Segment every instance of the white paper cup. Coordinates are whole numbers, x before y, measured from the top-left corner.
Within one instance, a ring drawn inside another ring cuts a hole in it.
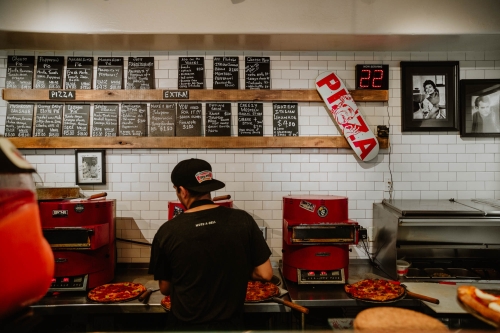
[[[408,272],[408,268],[410,267],[410,263],[406,262],[408,261],[401,260],[397,260],[396,262],[397,268],[397,275],[399,276],[403,276],[407,274]]]

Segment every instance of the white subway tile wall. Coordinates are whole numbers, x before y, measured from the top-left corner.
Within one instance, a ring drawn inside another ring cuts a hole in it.
[[[333,70],[342,78],[349,89],[354,89],[355,65],[363,63],[372,64],[381,63],[390,65],[390,97],[388,103],[357,103],[373,132],[377,125],[389,125],[391,148],[380,151],[378,158],[368,162],[360,162],[350,149],[209,149],[110,149],[106,150],[107,184],[96,186],[80,186],[85,196],[106,190],[108,198],[117,200],[117,238],[150,243],[159,227],[167,220],[167,202],[176,199],[170,180],[170,172],[177,162],[194,156],[211,162],[216,178],[226,182],[226,187],[212,195],[230,194],[235,206],[252,214],[259,225],[268,227],[267,241],[272,250],[272,259],[275,263],[281,258],[282,236],[282,197],[287,195],[308,194],[340,195],[349,197],[349,216],[365,227],[372,226],[373,204],[389,197],[386,180],[392,179],[394,190],[391,197],[398,199],[441,199],[500,198],[500,138],[460,138],[459,132],[433,132],[401,133],[401,97],[400,61],[460,60],[460,78],[465,79],[500,78],[500,52],[301,52],[235,51],[109,52],[67,51],[61,52],[10,50],[0,50],[0,88],[4,89],[8,55],[39,55],[94,56],[96,61],[98,56],[124,56],[127,68],[127,56],[155,56],[156,89],[177,89],[177,60],[179,56],[205,56],[206,89],[212,89],[213,56],[240,56],[240,89],[244,88],[244,56],[271,56],[271,89],[314,89],[314,79],[322,71]],[[21,150],[38,171],[34,178],[37,184],[48,186],[75,186],[74,151],[69,149],[31,150]],[[339,135],[339,131],[323,103],[299,103],[299,136]],[[149,246],[118,241],[118,262],[149,262]],[[272,136],[272,103],[264,103],[264,136]],[[7,101],[0,100],[0,134],[4,134]],[[237,136],[237,103],[232,103],[232,135]],[[367,258],[364,247],[352,246],[351,258]]]

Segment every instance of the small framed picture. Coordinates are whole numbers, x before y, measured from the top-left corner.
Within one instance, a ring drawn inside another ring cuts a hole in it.
[[[425,62],[401,62],[401,79],[402,89],[401,96],[402,118],[402,132],[417,131],[458,131],[458,100],[459,78],[459,61],[443,61],[429,62]]]
[[[99,185],[106,184],[106,173],[105,154],[105,150],[76,150],[75,153],[76,179],[76,185]]]
[[[460,137],[500,137],[500,121],[499,117],[500,91],[500,79],[469,79],[460,81]]]

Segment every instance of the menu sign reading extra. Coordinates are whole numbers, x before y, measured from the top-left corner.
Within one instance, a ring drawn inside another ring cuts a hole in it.
[[[204,57],[179,57],[178,70],[178,89],[204,89]]]
[[[202,103],[179,103],[178,106],[176,121],[176,136],[201,136],[202,108]]]
[[[120,121],[120,136],[148,136],[147,129],[147,104],[122,104],[121,114]]]
[[[73,89],[88,90],[92,89],[93,73],[93,65],[94,57],[68,57],[67,60],[66,78],[65,83],[65,89]]]
[[[63,113],[64,104],[37,104],[37,108],[35,118],[35,124],[34,137],[61,137],[61,132]]]
[[[245,89],[270,89],[270,57],[245,57]]]
[[[155,89],[154,57],[129,57],[128,60],[127,85],[127,89]]]
[[[298,136],[298,103],[273,103],[273,136]]]
[[[213,89],[239,89],[239,57],[213,57]]]
[[[64,57],[60,56],[38,56],[37,62],[37,66],[35,84],[35,88],[40,89],[63,89],[63,77],[64,61]]]
[[[20,89],[33,89],[34,68],[35,56],[7,56],[7,65],[6,80],[5,87],[9,89],[9,88]]]
[[[89,136],[89,125],[90,105],[86,104],[82,105],[71,104],[67,104],[64,112],[63,127],[62,136],[75,136],[80,137],[85,136]]]
[[[98,57],[97,72],[96,85],[96,89],[101,90],[116,90],[123,89],[123,69],[124,63],[123,58],[119,57]]]
[[[150,136],[157,137],[163,137],[161,136],[170,137],[175,136],[176,109],[176,103],[160,103],[156,104],[152,103],[150,106]]]
[[[238,103],[238,136],[263,136],[263,103]]]
[[[206,103],[206,117],[205,132],[205,136],[231,136],[231,103]]]
[[[9,103],[7,108],[5,128],[5,137],[32,137],[32,131],[34,108],[34,104],[15,104]]]
[[[119,104],[94,104],[93,118],[92,137],[117,137],[118,125]]]

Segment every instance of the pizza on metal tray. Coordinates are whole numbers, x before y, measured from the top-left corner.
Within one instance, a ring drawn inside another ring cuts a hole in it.
[[[126,282],[120,282],[118,283],[105,284],[92,289],[88,294],[88,298],[93,301],[101,303],[107,303],[128,301],[136,298],[140,296],[147,288],[143,285],[138,283]]]
[[[171,307],[171,301],[170,296],[165,296],[161,301],[161,305],[166,311],[170,311]]]
[[[246,297],[245,301],[250,302],[254,302],[264,300],[279,295],[280,292],[278,287],[272,283],[268,282],[252,281],[248,281],[247,288]]]
[[[396,299],[400,297],[405,293],[405,289],[401,286],[382,279],[365,279],[352,284],[348,284],[344,287],[346,292],[352,297],[356,299],[381,302],[390,301]]]

